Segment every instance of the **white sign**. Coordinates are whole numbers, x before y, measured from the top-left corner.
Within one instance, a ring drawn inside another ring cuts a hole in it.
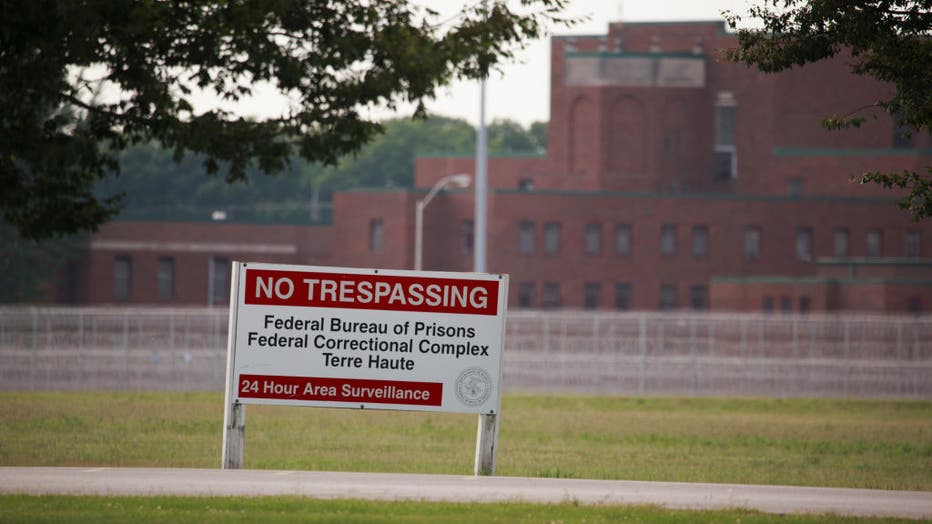
[[[502,389],[500,374],[507,292],[507,276],[475,273],[424,272],[241,263],[234,284],[231,316],[230,395],[237,403],[268,404],[498,414]]]

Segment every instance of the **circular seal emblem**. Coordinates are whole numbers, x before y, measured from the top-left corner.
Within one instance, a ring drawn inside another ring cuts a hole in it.
[[[460,373],[456,380],[456,386],[455,390],[458,398],[462,403],[468,406],[478,406],[484,403],[490,397],[493,387],[492,379],[488,372],[481,368],[475,367],[471,367],[466,369]]]

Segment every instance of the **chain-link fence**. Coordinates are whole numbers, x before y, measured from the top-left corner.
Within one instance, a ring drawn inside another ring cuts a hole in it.
[[[503,386],[508,392],[551,392],[629,395],[775,396],[932,398],[932,317],[790,316],[735,314],[557,312],[513,312],[508,315],[503,367]],[[228,316],[225,309],[0,308],[0,390],[223,390]]]

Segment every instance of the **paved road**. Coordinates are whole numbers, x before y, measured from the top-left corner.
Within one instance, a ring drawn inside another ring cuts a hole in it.
[[[748,508],[771,513],[832,513],[863,516],[894,516],[912,518],[932,518],[932,492],[919,492],[773,486],[526,478],[520,477],[487,477],[369,473],[138,468],[46,468],[2,467],[0,471],[0,493],[52,494],[246,496],[292,495],[325,498],[352,498],[382,500],[416,500],[472,502],[523,501],[548,503],[574,501],[585,504],[652,504],[674,509]]]

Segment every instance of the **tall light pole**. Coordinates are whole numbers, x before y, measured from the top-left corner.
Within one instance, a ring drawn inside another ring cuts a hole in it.
[[[462,188],[468,187],[471,181],[471,175],[461,173],[446,176],[437,182],[423,199],[418,200],[416,204],[415,229],[415,237],[414,270],[422,270],[423,246],[423,217],[424,209],[435,196],[448,185],[453,185]]]
[[[479,118],[477,134],[474,233],[474,272],[487,273],[487,195],[488,191],[487,168],[488,153],[487,148],[486,103],[486,76],[480,78],[479,109]],[[474,474],[487,476],[494,475],[498,431],[497,414],[478,414],[477,440],[474,470]],[[488,8],[488,3],[483,0],[484,8]],[[501,384],[501,376],[498,383]]]

